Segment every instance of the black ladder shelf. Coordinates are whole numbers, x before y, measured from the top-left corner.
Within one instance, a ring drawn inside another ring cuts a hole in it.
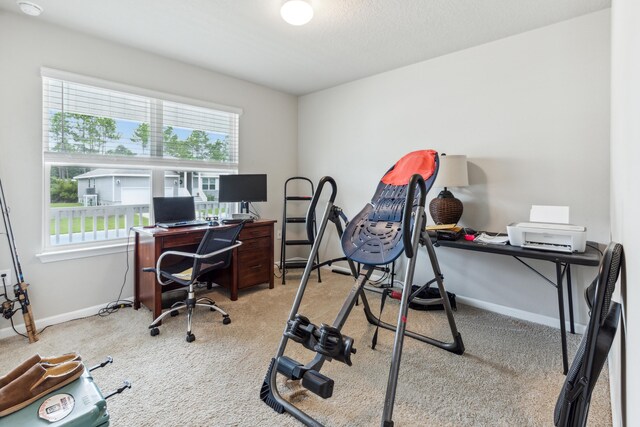
[[[285,181],[284,192],[284,207],[283,212],[281,249],[280,268],[282,272],[282,284],[285,284],[285,278],[287,270],[294,269],[305,269],[308,259],[294,259],[288,260],[286,254],[287,246],[307,246],[311,248],[312,242],[307,239],[287,239],[287,228],[288,224],[304,224],[305,228],[301,228],[299,232],[306,236],[306,216],[292,216],[288,210],[288,203],[299,204],[303,203],[307,205],[311,201],[314,194],[314,186],[312,181],[305,177],[296,176],[290,178]],[[297,183],[304,183],[293,187],[298,191],[304,191],[303,187],[307,187],[307,191],[310,190],[310,195],[306,196],[296,195],[290,195],[291,189],[288,187]],[[315,213],[312,217],[314,232],[317,232],[315,218]],[[317,269],[318,278],[318,282],[321,282],[320,268]],[[317,253],[314,265],[319,264],[319,256]]]

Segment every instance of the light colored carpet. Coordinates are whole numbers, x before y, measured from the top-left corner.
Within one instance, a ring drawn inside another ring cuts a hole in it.
[[[221,290],[212,292],[214,300],[231,314],[232,324],[223,325],[219,314],[200,309],[195,316],[193,330],[197,338],[193,343],[185,342],[186,316],[167,318],[158,337],[149,336],[147,326],[151,319],[150,311],[126,309],[105,318],[93,317],[50,327],[34,345],[17,336],[0,341],[1,354],[0,373],[6,372],[33,354],[54,355],[76,350],[90,367],[110,354],[115,363],[92,373],[104,394],[119,386],[124,378],[132,382],[133,388],[107,401],[113,426],[300,426],[289,414],[279,415],[259,399],[259,391],[269,363],[275,352],[298,284],[298,276],[288,275],[287,285],[270,290],[264,286],[241,292],[239,301],[231,302]],[[467,350],[462,357],[407,338],[405,342],[393,421],[399,426],[551,426],[555,402],[564,379],[561,370],[560,334],[558,330],[460,305],[455,317]],[[336,362],[327,363],[321,372],[335,380],[334,396],[324,401],[295,383],[286,384],[280,375],[283,395],[290,389],[298,406],[329,426],[377,426],[380,422],[393,340],[391,331],[381,330],[376,351],[369,349],[374,327],[367,323],[361,307],[355,307],[342,332],[354,338],[358,354],[352,355],[353,367]],[[325,272],[321,285],[312,278],[301,311],[316,324],[332,322],[353,282],[349,277]],[[448,341],[448,330],[443,312],[409,312],[409,328]],[[600,378],[591,403],[590,426],[612,426],[607,371]],[[305,364],[314,355],[291,341],[286,354]],[[384,319],[395,324],[396,301],[386,304]],[[569,336],[570,359],[579,344],[580,336]],[[370,299],[374,308],[380,299],[373,295]]]

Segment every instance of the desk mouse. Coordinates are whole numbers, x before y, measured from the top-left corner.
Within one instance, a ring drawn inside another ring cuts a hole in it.
[[[217,221],[211,221],[210,220],[209,225],[215,227],[220,226],[220,223]]]

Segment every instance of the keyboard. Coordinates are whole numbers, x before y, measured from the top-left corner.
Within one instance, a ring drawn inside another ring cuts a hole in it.
[[[197,226],[208,225],[209,223],[208,221],[200,220],[190,220],[186,221],[182,221],[167,223],[157,223],[156,225],[157,227],[166,228],[173,228],[182,227]]]

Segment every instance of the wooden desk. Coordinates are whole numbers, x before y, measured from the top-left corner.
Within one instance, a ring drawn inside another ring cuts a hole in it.
[[[165,250],[173,250],[194,251],[209,227],[204,226],[167,229],[155,227],[151,228],[135,227],[134,278],[134,308],[139,310],[141,303],[153,311],[153,318],[159,316],[162,310],[162,291],[173,289],[168,286],[164,287],[157,283],[155,274],[142,272],[143,268],[156,266],[157,259]],[[274,287],[274,241],[273,237],[274,220],[260,220],[245,224],[238,239],[244,243],[239,247],[233,250],[232,260],[229,268],[215,272],[214,281],[230,290],[230,300],[235,301],[238,297],[238,290],[265,283],[269,283],[270,290]]]
[[[511,256],[537,274],[547,282],[556,288],[560,323],[563,364],[563,373],[567,374],[568,364],[564,307],[563,283],[566,276],[567,291],[571,333],[575,334],[571,280],[571,265],[599,266],[601,255],[597,249],[597,242],[587,242],[585,253],[565,253],[524,248],[508,245],[498,245],[479,243],[472,241],[468,241],[463,238],[453,241],[432,239],[434,246],[438,246]],[[556,282],[552,281],[527,263],[521,258],[535,259],[547,261],[554,263],[556,268]],[[488,233],[492,235],[498,233]]]

